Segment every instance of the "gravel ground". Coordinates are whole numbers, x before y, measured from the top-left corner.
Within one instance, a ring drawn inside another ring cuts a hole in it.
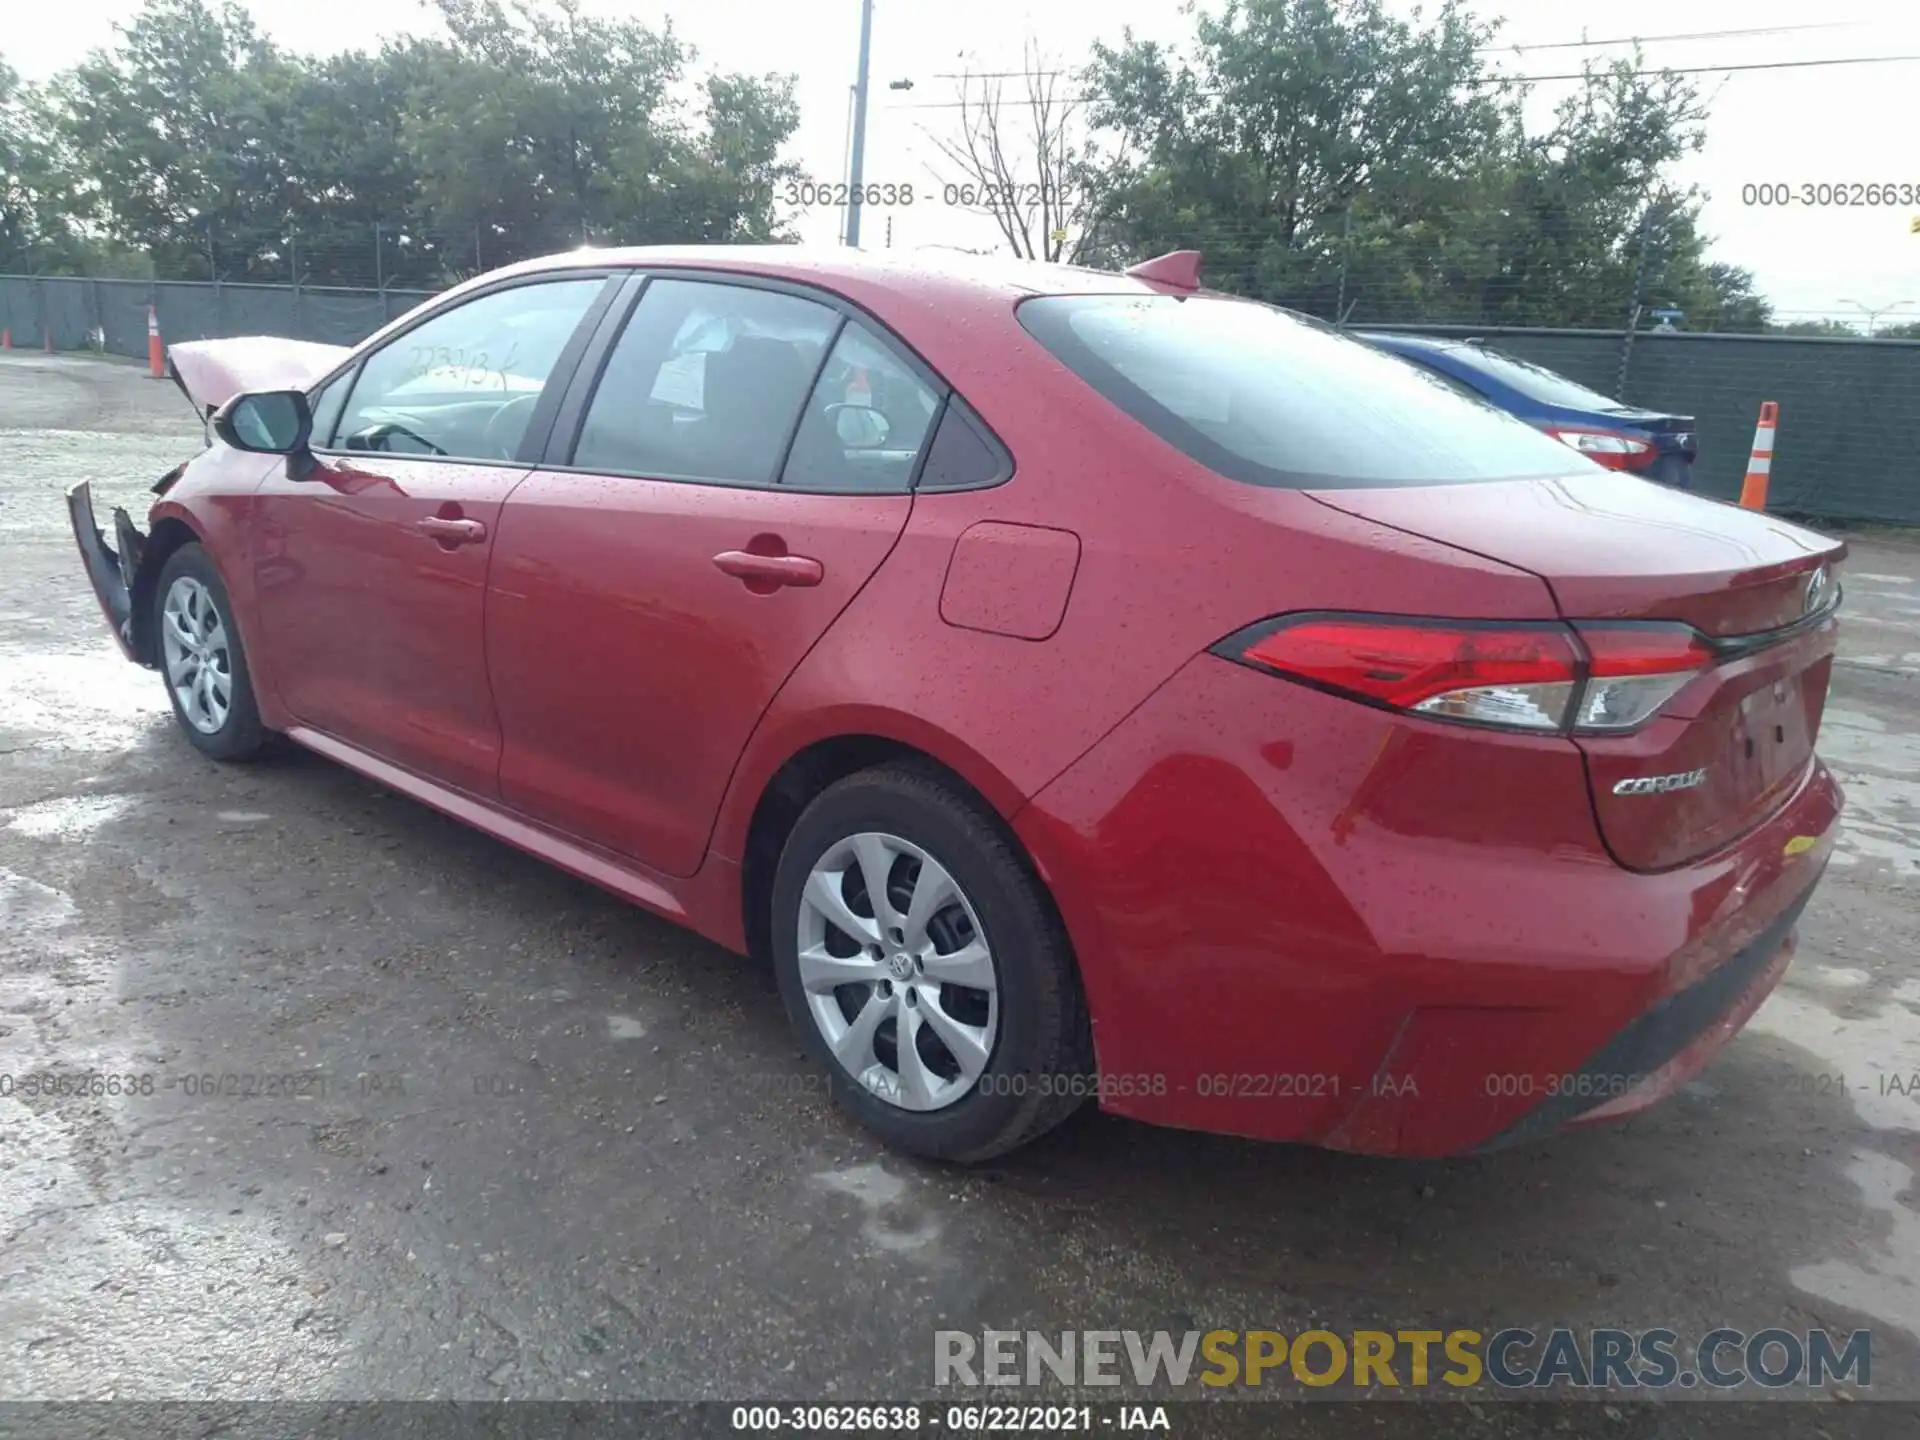
[[[1089,1113],[1034,1149],[982,1170],[954,1172],[885,1153],[816,1096],[763,970],[312,756],[220,768],[177,738],[157,678],[118,659],[75,558],[61,495],[78,478],[143,516],[146,484],[199,446],[199,428],[176,390],[112,362],[17,353],[0,356],[0,1072],[96,1071],[177,1077],[147,1097],[0,1098],[0,1397],[42,1399],[877,1399],[930,1394],[934,1329],[1591,1327],[1873,1328],[1873,1398],[1920,1399],[1920,1223],[1910,1194],[1920,1151],[1920,915],[1920,543],[1897,535],[1854,536],[1846,631],[1823,741],[1851,802],[1841,853],[1804,920],[1800,956],[1782,989],[1698,1083],[1649,1116],[1510,1153],[1446,1163],[1396,1163],[1151,1129]],[[1633,1434],[1703,1434],[1733,1406],[1578,1410],[1577,1425]],[[177,1076],[324,1074],[324,1095],[189,1096]],[[1411,1406],[1344,1410],[1359,1434]],[[1824,1402],[1824,1425],[1880,1408]]]

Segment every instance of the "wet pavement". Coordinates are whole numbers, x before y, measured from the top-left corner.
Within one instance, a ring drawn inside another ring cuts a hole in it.
[[[0,1072],[129,1076],[132,1095],[0,1096],[0,1396],[20,1398],[886,1398],[929,1393],[935,1328],[1303,1329],[1591,1326],[1874,1329],[1872,1397],[1920,1392],[1920,747],[1920,541],[1855,536],[1845,639],[1821,746],[1849,793],[1848,827],[1783,988],[1695,1085],[1649,1116],[1492,1157],[1414,1165],[1167,1132],[1087,1113],[1031,1150],[979,1171],[950,1171],[886,1153],[823,1102],[799,1059],[765,971],[312,756],[218,767],[176,736],[157,677],[119,660],[75,559],[61,494],[77,478],[143,516],[151,480],[196,449],[200,430],[177,391],[129,366],[18,353],[0,356]]]

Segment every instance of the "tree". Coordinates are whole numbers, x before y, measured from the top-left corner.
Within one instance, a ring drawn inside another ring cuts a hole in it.
[[[71,215],[69,230],[144,250],[162,277],[427,285],[588,240],[619,242],[784,239],[774,198],[794,168],[779,158],[799,121],[790,77],[710,75],[690,101],[687,70],[695,56],[671,31],[585,14],[579,0],[433,0],[446,33],[320,60],[282,52],[260,37],[246,11],[229,0],[148,0],[114,42],[55,80],[24,129],[10,71],[0,106],[0,143],[31,153],[6,159],[5,235],[26,234],[23,175],[82,177],[35,213]],[[35,230],[39,253],[48,253],[43,217]]]
[[[1204,251],[1213,283],[1326,310],[1336,303],[1341,258],[1351,244],[1387,243],[1401,224],[1433,214],[1476,184],[1506,122],[1495,83],[1478,52],[1495,33],[1453,0],[1445,0],[1431,21],[1396,19],[1379,0],[1231,0],[1219,16],[1198,16],[1192,60],[1128,34],[1119,48],[1096,45],[1087,80],[1095,96],[1090,117],[1103,136],[1088,173],[1106,175],[1095,220],[1107,244],[1134,257],[1182,247]]]
[[[276,254],[301,193],[289,172],[286,143],[270,125],[276,117],[266,99],[291,84],[292,70],[284,57],[258,35],[246,10],[229,2],[216,9],[204,0],[151,0],[125,28],[115,52],[97,51],[52,86],[61,137],[88,181],[87,216],[114,238],[150,251],[158,268],[169,273],[249,275],[262,248]],[[223,241],[230,251],[223,261],[215,251]]]
[[[1832,338],[1859,339],[1864,338],[1862,332],[1853,325],[1841,320],[1823,318],[1770,325],[1769,332],[1774,334]]]
[[[778,182],[790,172],[777,157],[799,122],[790,78],[710,76],[698,114],[690,116],[677,98],[693,53],[671,30],[584,14],[577,0],[437,0],[453,42],[426,67],[410,98],[406,135],[423,208],[441,227],[477,226],[497,253],[530,253],[562,243],[606,239],[626,243],[771,239],[782,235],[772,207]]]
[[[36,158],[33,137],[28,133],[24,102],[16,72],[0,58],[0,272],[32,269],[42,240],[38,198],[27,170]]]
[[[942,189],[959,195],[961,207],[991,218],[1009,251],[1021,258],[1080,264],[1088,247],[1086,224],[1094,193],[1085,183],[1091,158],[1086,151],[1082,100],[1072,92],[1081,84],[1028,41],[1017,100],[1006,105],[1003,75],[962,73],[957,82],[957,122],[949,134],[927,133],[946,160]]]
[[[112,275],[146,274],[144,259],[107,241],[84,224],[84,213],[90,204],[78,170],[58,135],[57,120],[42,89],[21,84],[15,71],[0,60],[0,272]]]
[[[1231,0],[1220,15],[1198,17],[1191,59],[1129,35],[1119,48],[1097,46],[1088,77],[1108,185],[1096,166],[1085,173],[1099,197],[1094,227],[1117,263],[1177,247],[1204,251],[1209,282],[1339,319],[1622,327],[1637,302],[1686,310],[1690,328],[1758,328],[1766,314],[1747,271],[1706,261],[1697,194],[1666,181],[1673,164],[1700,146],[1705,111],[1691,82],[1671,73],[1646,73],[1639,58],[1586,66],[1583,83],[1537,132],[1525,125],[1525,90],[1501,79],[1484,58],[1495,29],[1450,0],[1428,18],[1393,19],[1378,0]]]

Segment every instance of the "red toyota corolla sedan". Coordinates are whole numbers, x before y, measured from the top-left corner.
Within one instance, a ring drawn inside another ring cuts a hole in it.
[[[749,248],[580,252],[475,279],[349,350],[254,338],[176,346],[175,375],[210,418],[210,448],[162,480],[145,534],[120,510],[108,543],[82,484],[69,500],[87,572],[125,654],[162,673],[186,739],[215,759],[244,760],[279,734],[775,967],[793,1026],[847,1108],[889,1142],[932,1156],[979,1161],[1039,1136],[1084,1100],[1151,1122],[1405,1156],[1469,1152],[1644,1108],[1701,1067],[1776,984],[1835,835],[1842,797],[1814,750],[1834,644],[1841,544],[1790,524],[1601,470],[1550,438],[1310,319],[1202,291],[1191,253],[1111,274],[1042,266]]]

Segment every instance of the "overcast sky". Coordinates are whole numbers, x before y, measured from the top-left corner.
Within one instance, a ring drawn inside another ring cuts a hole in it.
[[[1920,318],[1920,236],[1909,229],[1920,209],[1756,208],[1741,204],[1742,185],[1759,181],[1920,183],[1920,126],[1913,97],[1920,91],[1920,62],[1756,71],[1698,76],[1712,107],[1706,150],[1682,174],[1712,192],[1705,213],[1715,258],[1750,267],[1781,314],[1857,315],[1846,299],[1874,308],[1912,301],[1894,317]],[[1117,39],[1128,24],[1141,36],[1178,42],[1192,32],[1179,0],[880,0],[875,9],[867,180],[915,183],[937,199],[938,159],[925,132],[952,125],[953,111],[927,103],[950,101],[966,54],[977,69],[1017,69],[1028,36],[1064,62],[1079,63],[1093,38]],[[1819,24],[1828,28],[1648,43],[1649,60],[1678,68],[1920,53],[1920,5],[1910,0],[1839,0],[1817,7],[1800,0],[1481,0],[1480,13],[1505,18],[1501,41],[1514,46]],[[700,68],[796,73],[803,118],[792,155],[821,180],[843,178],[850,87],[857,58],[860,0],[589,0],[589,8],[673,24],[700,51]],[[0,54],[30,78],[42,78],[112,39],[111,25],[138,10],[138,0],[0,0]],[[374,45],[382,35],[434,28],[424,9],[409,0],[250,0],[262,29],[291,49],[322,51]],[[895,220],[894,245],[992,241],[936,205],[917,204]],[[1618,52],[1559,48],[1508,54],[1500,63],[1513,74],[1558,74],[1577,69],[1580,56]],[[839,219],[825,210],[802,218],[804,238],[832,241]],[[874,247],[884,239],[884,218],[870,207],[863,242]],[[1536,88],[1543,110],[1569,87],[1549,82]],[[888,81],[914,79],[911,93],[890,92]]]

